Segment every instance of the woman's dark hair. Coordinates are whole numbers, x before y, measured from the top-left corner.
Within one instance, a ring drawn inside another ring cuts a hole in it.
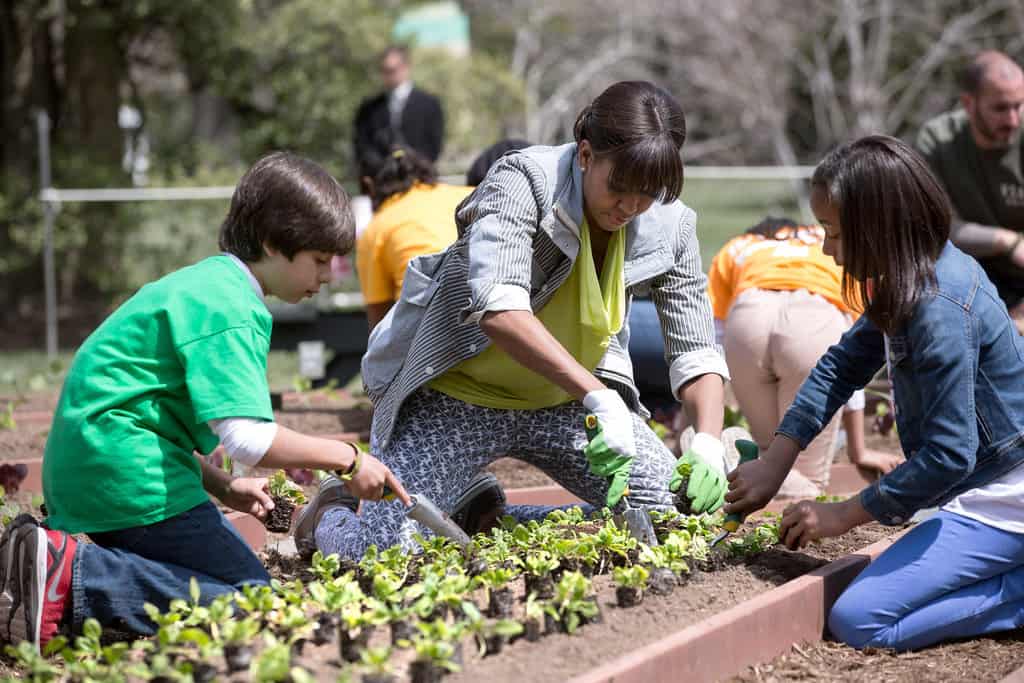
[[[382,161],[373,178],[371,201],[375,209],[392,196],[406,192],[416,184],[434,185],[437,181],[437,173],[431,162],[407,147],[393,147],[391,151]]]
[[[348,195],[335,178],[319,165],[305,158],[286,152],[275,152],[262,157],[243,176],[234,191],[228,213],[220,229],[219,248],[247,262],[256,262],[262,259],[264,243],[281,252],[290,260],[299,252],[307,250],[344,254],[351,250],[355,239],[355,223]]]
[[[617,191],[643,193],[666,203],[676,200],[682,191],[684,175],[680,150],[685,140],[685,117],[679,104],[667,91],[647,81],[623,81],[610,86],[579,114],[574,127],[574,136],[577,143],[587,139],[597,158],[611,158],[613,166],[608,182],[610,188]]]
[[[844,298],[852,302],[854,291],[866,302],[865,315],[885,333],[892,334],[910,317],[926,288],[935,283],[935,264],[950,234],[951,210],[947,194],[925,161],[911,147],[895,138],[874,134],[841,146],[830,153],[819,163],[811,179],[812,188],[819,187],[838,210],[844,266]]]
[[[467,186],[477,186],[482,182],[491,166],[507,152],[528,147],[532,144],[525,140],[512,138],[506,138],[495,143],[481,152],[472,163],[467,173],[466,182]]]

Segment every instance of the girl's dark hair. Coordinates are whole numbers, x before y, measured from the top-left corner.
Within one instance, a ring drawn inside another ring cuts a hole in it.
[[[766,217],[759,223],[747,229],[744,234],[758,235],[770,240],[780,240],[801,239],[810,234],[814,235],[813,240],[820,241],[821,227],[804,225],[788,217]]]
[[[434,185],[437,181],[437,173],[431,162],[409,148],[395,146],[382,161],[374,176],[371,196],[372,204],[375,209],[392,196],[406,192],[416,184]]]
[[[685,139],[685,118],[679,103],[664,89],[645,81],[623,81],[610,86],[579,114],[574,127],[574,136],[577,143],[587,140],[598,158],[606,157],[612,159],[613,167],[608,180],[610,188],[617,191],[643,193],[666,203],[676,200],[682,191],[684,176],[680,151]]]
[[[745,234],[753,234],[762,236],[773,240],[779,231],[785,228],[797,228],[800,224],[792,219],[784,217],[774,217],[768,216],[756,225],[752,226],[745,231]]]
[[[228,213],[220,229],[219,248],[247,262],[256,262],[262,259],[264,243],[281,252],[290,260],[299,252],[307,250],[344,254],[352,249],[355,238],[355,223],[348,195],[335,178],[319,165],[305,158],[286,152],[274,152],[259,159],[243,176],[234,191]]]
[[[532,145],[526,140],[514,138],[506,138],[495,143],[481,152],[472,163],[467,173],[466,182],[467,186],[476,186],[482,183],[492,165],[507,152],[525,148]]]
[[[838,211],[844,266],[844,298],[852,302],[854,291],[867,303],[864,314],[885,333],[892,334],[908,319],[926,289],[935,282],[935,264],[950,234],[951,208],[946,192],[925,161],[908,145],[893,137],[872,135],[841,146],[827,155],[816,168],[811,180],[812,187],[819,187]]]

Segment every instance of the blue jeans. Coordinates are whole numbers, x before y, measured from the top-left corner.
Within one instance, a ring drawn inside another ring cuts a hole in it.
[[[236,592],[245,584],[269,584],[270,577],[266,569],[245,541],[212,502],[207,502],[174,517],[154,524],[109,532],[90,534],[93,544],[79,543],[74,561],[72,583],[73,611],[73,628],[77,633],[87,618],[95,618],[103,625],[144,635],[155,634],[155,626],[142,608],[148,601],[165,612],[173,598],[189,600],[190,577],[196,577],[201,591],[201,603],[208,604],[219,595]]]
[[[1016,628],[1024,624],[1024,535],[1003,531],[966,517],[941,510],[913,529],[882,554],[859,575],[835,604],[829,617],[829,629],[836,638],[856,648],[873,647],[913,650],[951,639],[969,637]]]

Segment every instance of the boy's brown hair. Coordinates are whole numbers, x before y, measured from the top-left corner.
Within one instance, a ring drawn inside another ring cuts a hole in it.
[[[219,248],[247,262],[256,262],[262,260],[264,243],[281,252],[290,260],[300,251],[318,251],[339,254],[350,252],[355,242],[355,223],[349,197],[338,181],[319,165],[305,158],[286,152],[274,152],[261,158],[243,175],[233,194],[229,211],[220,229]]]

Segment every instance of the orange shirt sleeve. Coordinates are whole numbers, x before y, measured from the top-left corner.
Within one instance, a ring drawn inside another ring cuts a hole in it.
[[[398,290],[393,287],[391,278],[385,264],[379,256],[379,248],[378,231],[369,226],[357,242],[356,253],[356,264],[361,290],[366,304],[384,303],[397,300]]]

